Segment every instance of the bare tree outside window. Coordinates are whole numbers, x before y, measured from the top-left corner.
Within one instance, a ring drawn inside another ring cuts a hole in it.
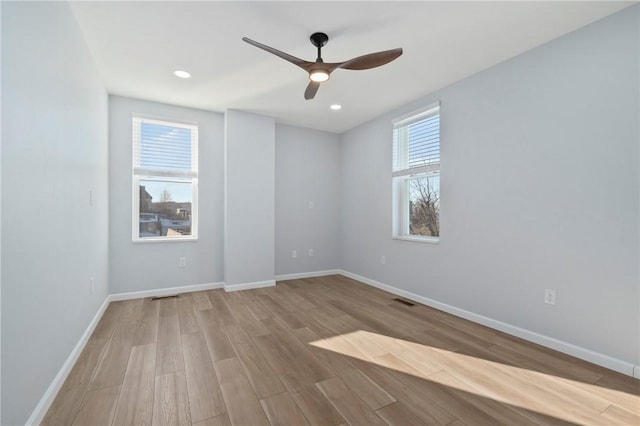
[[[439,225],[440,205],[439,176],[432,176],[407,180],[409,196],[409,235],[415,235],[439,237]]]
[[[168,190],[164,189],[160,195],[160,202],[166,202],[173,201],[173,199],[170,192]]]

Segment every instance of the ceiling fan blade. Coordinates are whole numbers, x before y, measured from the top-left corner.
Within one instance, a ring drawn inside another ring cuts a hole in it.
[[[338,68],[353,70],[362,70],[374,68],[388,63],[399,57],[403,52],[402,47],[390,50],[384,51],[363,55],[344,62],[339,64],[327,64],[330,65],[337,65]]]
[[[306,100],[309,100],[314,98],[320,86],[319,82],[310,81],[305,91],[304,96]]]
[[[307,70],[309,66],[313,64],[313,62],[309,62],[293,56],[281,51],[250,39],[246,37],[243,37],[242,40],[254,46],[273,54],[306,70]]]

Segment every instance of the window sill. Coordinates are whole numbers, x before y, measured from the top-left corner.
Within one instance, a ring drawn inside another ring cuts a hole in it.
[[[197,242],[199,238],[195,237],[188,238],[156,238],[140,239],[136,239],[132,240],[132,243],[137,244],[157,243],[174,242]]]
[[[392,236],[393,239],[398,240],[414,242],[422,243],[435,244],[439,244],[441,238],[433,237],[408,236],[402,235],[398,235],[396,236]]]

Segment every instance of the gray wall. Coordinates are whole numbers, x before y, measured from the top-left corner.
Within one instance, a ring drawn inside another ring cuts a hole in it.
[[[222,114],[114,96],[110,96],[109,104],[110,206],[109,210],[110,230],[110,281],[112,294],[218,282],[223,280],[223,251],[223,135],[224,123]],[[132,243],[132,116],[136,114],[164,119],[197,123],[199,127],[198,236],[198,241],[180,241]],[[186,257],[186,268],[179,267],[179,257]]]
[[[2,425],[24,424],[66,360],[108,294],[108,165],[107,129],[108,97],[68,4],[56,2],[31,3],[19,2],[2,2],[2,260]],[[91,293],[90,276],[95,278],[95,287]],[[89,191],[93,191],[93,206],[89,204]]]
[[[240,285],[274,280],[274,211],[275,123],[273,118],[234,110],[227,110],[225,114],[225,168],[224,207],[225,211],[224,224],[224,278],[225,286]]]
[[[275,269],[276,275],[303,273],[336,269],[340,267],[340,157],[339,138],[337,134],[281,125],[276,125],[275,208],[276,215],[275,228]],[[298,258],[291,258],[292,250],[297,250]],[[308,256],[308,249],[313,249],[313,257]]]
[[[435,300],[636,364],[640,363],[639,286],[639,59],[638,6],[633,7],[519,56],[345,133],[342,137],[342,269]],[[442,180],[440,245],[391,240],[391,118],[441,99]],[[544,288],[557,289],[557,306],[543,304]],[[380,255],[386,255],[386,265],[380,265]]]

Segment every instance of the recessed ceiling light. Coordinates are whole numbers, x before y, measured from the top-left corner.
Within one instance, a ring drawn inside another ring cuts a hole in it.
[[[329,107],[333,110],[339,110],[343,107],[341,105],[337,104],[333,104]]]
[[[175,72],[174,70],[174,75],[180,78],[186,79],[191,78],[191,74],[189,72],[182,70],[176,70]]]

